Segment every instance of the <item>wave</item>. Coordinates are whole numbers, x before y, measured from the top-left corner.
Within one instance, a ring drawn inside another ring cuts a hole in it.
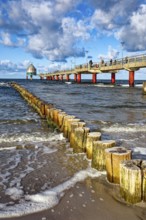
[[[141,132],[145,132],[146,130],[146,125],[144,124],[128,124],[122,125],[118,123],[115,124],[111,126],[105,127],[102,128],[103,131],[117,133],[121,132],[132,133]]]
[[[12,120],[0,120],[0,125],[5,124],[24,124],[38,122],[38,119],[33,119],[28,118],[24,119],[18,119],[14,120],[16,119]]]
[[[64,194],[64,192],[72,187],[78,182],[84,181],[87,177],[96,178],[103,174],[105,174],[105,172],[100,172],[96,170],[91,168],[87,168],[86,170],[82,170],[77,173],[71,178],[65,182],[53,188],[34,195],[26,195],[24,200],[21,199],[21,203],[19,204],[14,205],[0,204],[0,217],[6,218],[11,217],[17,217],[38,212],[51,208],[58,204],[61,198]],[[11,188],[13,189],[9,189],[9,192],[13,197],[14,193],[20,197],[23,192],[21,192],[15,188]]]
[[[22,143],[31,142],[35,143],[33,142],[41,142],[56,141],[63,140],[64,138],[62,133],[60,134],[53,133],[43,134],[39,132],[35,132],[30,134],[23,133],[21,134],[17,133],[19,134],[14,134],[10,136],[11,135],[5,134],[1,135],[0,138],[0,143],[8,143],[15,144],[17,142]]]
[[[110,84],[98,83],[100,84],[96,84],[93,86],[98,87],[116,87],[114,85]]]
[[[9,83],[4,82],[0,82],[0,87],[10,87]]]

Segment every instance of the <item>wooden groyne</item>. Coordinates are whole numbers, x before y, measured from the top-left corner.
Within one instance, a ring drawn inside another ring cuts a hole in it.
[[[88,159],[91,160],[91,166],[97,170],[101,171],[105,170],[107,174],[107,179],[110,183],[115,184],[119,184],[121,196],[127,203],[134,204],[142,201],[146,202],[146,161],[138,160],[132,160],[132,152],[123,147],[116,147],[116,142],[113,140],[102,140],[102,135],[99,131],[95,132],[90,131],[90,128],[86,127],[86,123],[73,115],[69,115],[65,112],[60,109],[58,109],[52,104],[47,103],[43,101],[18,84],[14,83],[11,83],[11,86],[20,93],[20,94],[40,115],[42,118],[46,119],[48,125],[52,126],[56,128],[61,132],[62,132],[64,137],[67,138],[74,153],[86,153]]]

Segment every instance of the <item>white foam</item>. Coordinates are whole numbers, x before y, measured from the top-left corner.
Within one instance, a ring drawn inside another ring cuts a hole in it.
[[[115,86],[111,84],[107,84],[99,83],[100,84],[96,84],[93,86],[100,87],[113,87]]]
[[[129,87],[129,84],[120,84],[120,86],[125,87]]]
[[[143,155],[146,155],[146,148],[138,147],[137,147],[133,149],[132,148],[133,152]]]
[[[20,199],[23,194],[23,191],[22,190],[15,187],[11,188],[8,188],[5,192],[6,195],[8,195],[14,200]]]
[[[3,147],[5,148],[0,148],[0,151],[11,150],[12,151],[16,150],[16,147]]]
[[[8,83],[2,82],[0,83],[0,87],[6,86],[4,87],[10,87],[10,85]]]
[[[143,84],[136,84],[133,86],[137,87],[141,87],[139,88],[143,87]]]
[[[0,143],[9,143],[20,142],[18,143],[22,142],[26,143],[27,142],[40,142],[57,141],[63,140],[66,138],[64,138],[62,133],[60,134],[53,134],[55,133],[43,135],[42,134],[38,132],[33,132],[35,133],[28,134],[24,133],[26,134],[15,134],[11,136],[7,134],[4,134],[0,136]]]
[[[1,211],[0,209],[0,217],[2,218],[12,217],[16,217],[24,215],[41,211],[47,209],[51,208],[58,204],[61,197],[62,196],[64,195],[65,191],[69,189],[74,186],[77,182],[83,181],[88,177],[94,178],[98,177],[102,174],[105,174],[105,172],[100,172],[96,170],[91,168],[86,168],[88,169],[80,171],[77,173],[69,180],[49,190],[44,191],[44,192],[33,195],[29,195],[25,196],[25,200],[22,204],[22,199],[20,204],[16,204],[15,206],[3,206]]]
[[[103,131],[117,133],[122,132],[126,133],[125,132],[129,133],[128,132],[132,133],[139,132],[145,132],[146,130],[146,125],[142,124],[144,125],[138,124],[129,124],[125,125],[115,124],[112,126],[102,128]]]

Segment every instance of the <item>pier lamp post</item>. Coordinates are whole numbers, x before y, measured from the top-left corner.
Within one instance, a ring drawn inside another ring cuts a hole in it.
[[[122,67],[123,65],[123,50],[125,42],[123,41],[121,42],[122,54]]]
[[[71,70],[72,72],[72,67],[73,61],[71,59],[70,63],[71,61]]]
[[[88,52],[90,51],[86,50],[85,52],[86,56],[86,62],[88,66]]]

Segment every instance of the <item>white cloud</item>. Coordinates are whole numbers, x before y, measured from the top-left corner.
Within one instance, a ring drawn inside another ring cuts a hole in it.
[[[117,39],[122,40],[125,44],[126,49],[130,51],[142,50],[146,50],[146,27],[145,23],[146,17],[146,5],[141,5],[141,6],[137,12],[134,12],[130,18],[130,22],[129,24],[124,26],[119,30],[117,32],[115,35],[117,38]]]
[[[31,62],[29,60],[25,60],[21,62],[16,64],[17,63],[14,63],[9,60],[0,60],[0,71],[8,73],[17,72],[23,72],[25,73],[28,66]]]
[[[107,60],[112,59],[116,59],[118,57],[119,53],[119,51],[113,48],[111,48],[113,47],[109,45],[108,47],[108,51],[107,54],[101,54],[100,53],[99,58],[105,59],[109,59]]]
[[[90,37],[87,31],[86,24],[81,20],[76,20],[67,16],[69,12],[75,9],[76,5],[81,2],[78,0],[44,0],[40,1],[40,0],[35,1],[23,0],[17,1],[13,0],[1,8],[1,13],[7,14],[7,21],[5,20],[4,15],[1,17],[1,21],[0,26],[10,34],[7,37],[3,38],[3,33],[1,30],[0,35],[1,43],[10,46],[21,46],[25,48],[28,52],[32,53],[34,57],[41,58],[45,57],[48,59],[61,60],[65,60],[69,56],[73,56],[73,48],[79,38],[84,40]],[[19,40],[21,35],[26,37],[26,40],[22,39],[23,40]],[[12,39],[10,35],[14,35]]]
[[[139,9],[142,0],[97,0],[99,1],[89,0],[85,1],[81,0],[13,0],[10,1],[6,0],[4,2],[0,2],[0,43],[6,46],[17,47],[23,47],[23,49],[30,53],[35,57],[40,58],[45,58],[52,60],[65,61],[68,57],[85,55],[80,51],[79,53],[75,48],[76,44],[80,42],[85,42],[90,39],[93,31],[100,33],[112,34],[116,32],[116,37],[121,41],[126,41],[125,45],[129,49],[133,47],[137,37],[137,48],[140,50],[145,48],[145,26],[144,22],[146,14],[145,5],[144,5]],[[81,3],[84,3],[84,7],[88,8],[89,14],[88,12],[84,18],[84,8],[77,6]],[[74,15],[77,11],[80,12],[76,17]],[[141,31],[143,35],[139,35]]]
[[[9,33],[6,33],[2,32],[1,34],[1,38],[0,43],[1,43],[6,46],[13,46],[14,45],[12,41],[11,42],[11,37]]]

